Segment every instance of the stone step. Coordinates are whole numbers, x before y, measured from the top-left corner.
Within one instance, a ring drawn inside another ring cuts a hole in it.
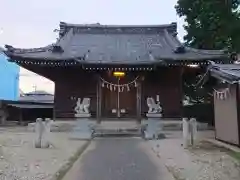
[[[127,136],[136,137],[140,137],[141,135],[141,131],[139,130],[132,131],[124,130],[119,130],[121,131],[117,130],[98,130],[94,132],[93,135],[95,137],[113,137],[124,136],[129,137]]]
[[[161,128],[162,130],[169,131],[182,131],[182,121],[178,120],[180,121],[160,121],[156,124],[159,126],[159,130]],[[198,122],[197,125],[197,129],[200,130],[213,130],[214,128],[209,125],[207,124],[209,123],[202,123]],[[148,121],[143,121],[142,123],[142,127],[146,126],[147,122]]]
[[[126,129],[132,131],[130,130],[140,129],[146,125],[147,123],[147,121],[142,121],[142,124],[140,125],[133,121],[127,122],[128,121],[120,122],[122,121],[114,122],[110,122],[106,121],[105,123],[104,121],[100,123],[102,124],[98,124],[93,128],[97,129],[108,130],[113,130]],[[73,130],[77,125],[77,121],[54,121],[52,125],[51,126],[51,131],[54,132],[68,132]],[[162,126],[162,130],[171,131],[172,129],[172,131],[176,130],[177,131],[181,131],[182,129],[182,123],[179,119],[179,121],[171,121],[165,120],[167,121],[159,121],[158,125],[159,127]],[[214,128],[205,123],[198,123],[198,130],[211,130]],[[29,131],[33,132],[35,127],[35,123],[29,123],[27,128],[28,130]]]

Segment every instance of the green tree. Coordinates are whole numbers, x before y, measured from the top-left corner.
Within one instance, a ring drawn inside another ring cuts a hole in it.
[[[185,18],[186,25],[184,27],[188,34],[184,38],[187,45],[193,47],[201,49],[223,49],[227,48],[229,51],[233,51],[240,52],[240,15],[239,10],[240,0],[178,0],[177,4],[175,7],[178,15]]]

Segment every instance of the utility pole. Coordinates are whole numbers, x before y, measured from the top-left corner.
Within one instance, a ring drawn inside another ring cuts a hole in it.
[[[36,92],[37,88],[37,87],[38,86],[34,85],[33,84],[34,92]]]

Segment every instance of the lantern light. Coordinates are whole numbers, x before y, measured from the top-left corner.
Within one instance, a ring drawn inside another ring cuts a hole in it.
[[[125,76],[125,72],[116,71],[112,73],[114,74],[113,75],[116,77],[124,77]]]

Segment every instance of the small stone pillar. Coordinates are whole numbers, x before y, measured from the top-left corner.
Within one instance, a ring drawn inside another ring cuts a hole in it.
[[[43,131],[43,125],[42,118],[38,118],[36,119],[35,128],[36,137],[35,142],[35,147],[37,148],[41,148],[41,143]]]
[[[41,147],[44,148],[49,148],[50,144],[49,140],[50,138],[50,132],[52,120],[50,118],[46,118],[45,121],[44,125],[43,123],[44,127],[44,130],[42,136]]]
[[[188,118],[183,118],[182,126],[183,134],[183,147],[186,148],[188,147],[189,143],[189,125]]]
[[[38,118],[36,119],[35,130],[36,135],[35,146],[37,148],[48,148],[50,145],[49,141],[51,125],[51,120],[48,118],[45,119],[45,121],[44,123],[42,118]]]
[[[197,123],[196,118],[191,118],[189,122],[190,126],[190,142],[192,146],[195,145],[195,144],[197,140]]]

